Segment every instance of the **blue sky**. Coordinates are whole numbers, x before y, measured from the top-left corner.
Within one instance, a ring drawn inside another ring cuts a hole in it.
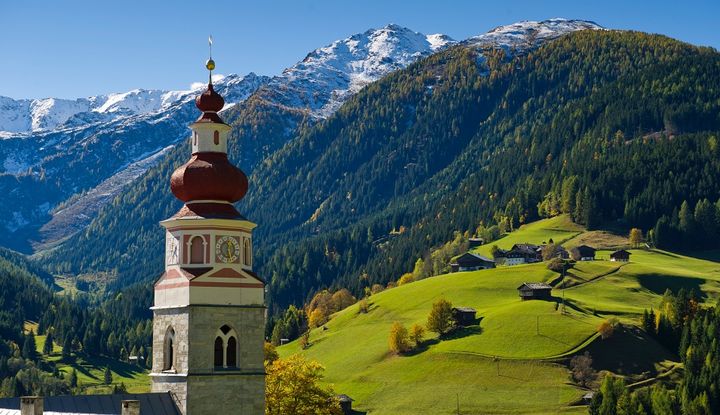
[[[185,89],[193,82],[205,79],[203,65],[207,52],[207,35],[212,34],[215,39],[214,56],[218,64],[217,73],[255,73],[273,75],[301,59],[311,50],[352,34],[390,23],[396,23],[424,33],[446,33],[457,40],[485,32],[493,27],[518,21],[562,17],[592,20],[608,28],[631,29],[664,34],[695,44],[720,48],[720,32],[717,27],[720,10],[720,1],[585,1],[496,0],[492,1],[415,0],[411,1],[373,0],[351,1],[340,0],[184,1],[125,0],[113,1],[66,0],[62,1],[0,0],[0,95],[21,98],[59,97],[72,98],[140,88]]]

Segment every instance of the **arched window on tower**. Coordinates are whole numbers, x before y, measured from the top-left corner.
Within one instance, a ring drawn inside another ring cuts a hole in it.
[[[237,342],[235,336],[228,337],[226,353],[227,365],[227,367],[237,368]]]
[[[163,345],[163,352],[162,371],[168,371],[175,370],[175,333],[173,328],[169,327],[166,332]]]
[[[215,145],[219,145],[219,132],[220,131],[216,130],[214,132],[214,143]]]
[[[250,239],[248,238],[244,238],[244,254],[243,252],[244,258],[244,264],[247,266],[251,266],[251,246]]]
[[[217,369],[234,369],[239,367],[238,362],[238,353],[237,334],[234,329],[227,325],[224,325],[217,330],[214,345],[214,367]]]
[[[205,242],[203,236],[196,236],[191,239],[190,244],[190,264],[201,264],[205,263]]]
[[[223,339],[219,336],[215,338],[214,347],[214,367],[224,367],[224,360]]]

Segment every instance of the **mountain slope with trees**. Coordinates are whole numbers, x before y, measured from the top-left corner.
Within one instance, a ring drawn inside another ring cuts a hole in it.
[[[633,32],[583,31],[565,36],[522,55],[507,54],[503,49],[480,49],[462,44],[433,55],[364,88],[327,120],[300,129],[296,137],[258,164],[251,177],[251,191],[238,208],[261,226],[257,229],[257,271],[270,279],[269,298],[273,312],[304,302],[319,288],[346,286],[356,295],[375,283],[383,284],[413,269],[416,260],[460,231],[472,233],[494,225],[506,231],[537,218],[567,212],[576,222],[595,228],[611,222],[647,230],[686,201],[694,206],[701,199],[717,200],[720,194],[717,140],[720,118],[720,54],[710,48],[699,48],[666,37]],[[162,267],[162,231],[148,223],[146,216],[166,217],[176,209],[166,185],[174,161],[166,161],[108,206],[88,230],[46,258],[56,271],[116,270],[116,287],[157,276]],[[231,144],[231,157],[237,159],[240,146]]]

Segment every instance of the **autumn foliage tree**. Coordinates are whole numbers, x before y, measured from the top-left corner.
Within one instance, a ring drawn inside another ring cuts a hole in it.
[[[632,246],[636,248],[640,246],[644,239],[642,230],[638,228],[632,228],[630,231],[629,236],[629,240]]]
[[[305,311],[308,317],[309,327],[319,327],[326,323],[332,314],[345,308],[353,304],[357,301],[355,297],[346,288],[335,291],[334,293],[328,290],[322,290],[315,295],[307,306]]]
[[[413,282],[415,279],[414,275],[411,273],[405,273],[407,274],[403,274],[397,282],[397,285],[400,286]]]
[[[452,313],[452,304],[448,301],[441,298],[434,303],[428,317],[426,326],[428,330],[437,333],[441,336],[446,334],[454,328],[454,321]]]
[[[278,359],[271,363],[266,364],[266,415],[298,415],[302,414],[325,415],[341,415],[342,411],[332,388],[321,385],[324,369],[319,363],[307,360],[298,354],[285,359]]]
[[[279,356],[275,347],[272,343],[266,341],[265,343],[264,341],[264,360],[267,364],[271,364],[276,360],[280,357]]]
[[[396,354],[400,354],[405,353],[411,350],[411,345],[409,337],[408,331],[402,324],[398,322],[394,322],[391,328],[389,338],[389,347],[390,351]]]
[[[414,344],[416,348],[422,343],[424,339],[425,329],[421,325],[417,324],[413,324],[410,329],[410,334],[409,332],[410,339]]]
[[[618,319],[613,317],[602,322],[598,328],[598,332],[601,336],[602,339],[606,339],[612,337],[615,331],[618,327],[620,323],[619,323]]]

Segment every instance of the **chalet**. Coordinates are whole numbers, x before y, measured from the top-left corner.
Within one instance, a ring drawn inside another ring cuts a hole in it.
[[[450,264],[451,268],[451,272],[473,271],[483,269],[495,268],[495,261],[475,253],[467,252],[454,259],[456,260]]]
[[[349,415],[354,413],[352,406],[353,399],[347,395],[343,394],[340,394],[336,396],[337,399],[340,404],[341,409],[344,415]]]
[[[596,251],[595,249],[589,246],[585,245],[581,245],[571,249],[570,253],[573,259],[577,261],[592,261],[595,259]]]
[[[543,283],[524,283],[517,288],[520,297],[523,301],[527,300],[540,299],[550,299],[552,287],[550,285]]]
[[[610,260],[614,262],[628,262],[630,257],[631,253],[625,250],[619,250],[610,254]]]
[[[453,318],[457,325],[462,327],[471,325],[475,324],[476,318],[476,311],[474,308],[466,307],[453,307],[452,312]]]
[[[563,259],[568,259],[570,258],[570,254],[564,247],[560,246],[559,246],[556,248],[555,257]]]
[[[468,242],[469,246],[469,248],[473,248],[478,247],[484,244],[484,240],[481,238],[469,238]]]
[[[537,245],[529,244],[514,244],[510,250],[500,252],[497,258],[499,260],[505,265],[515,265],[542,261],[542,247]]]

